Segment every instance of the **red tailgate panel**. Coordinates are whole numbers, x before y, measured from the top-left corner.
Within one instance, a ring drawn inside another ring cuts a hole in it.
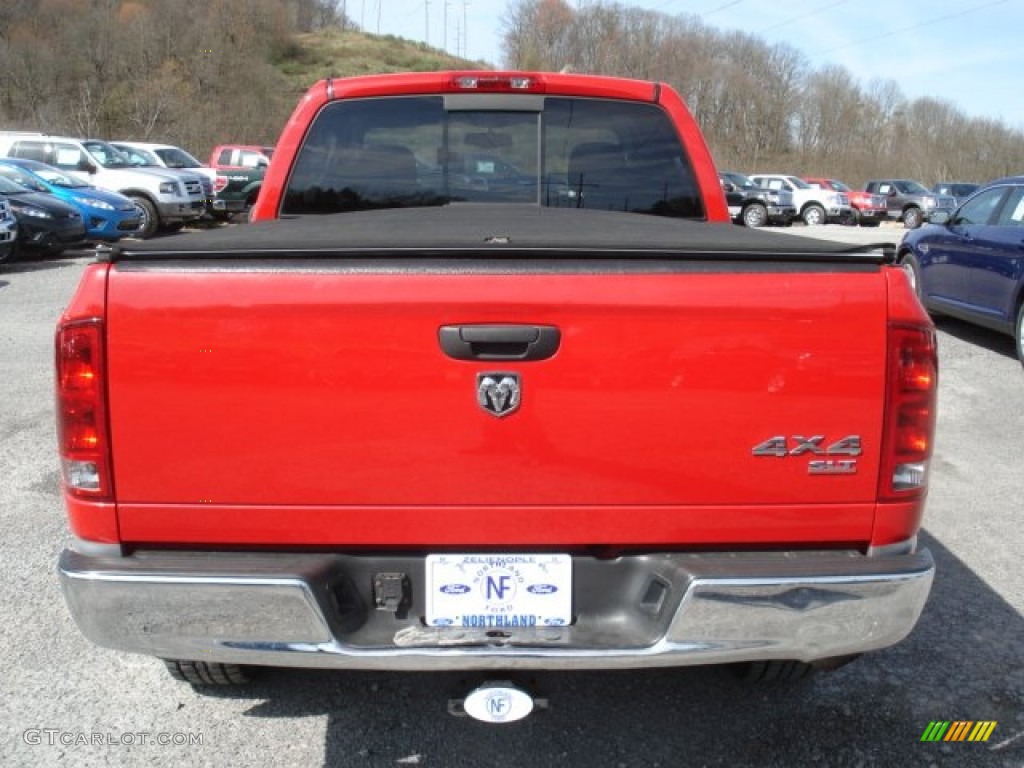
[[[853,505],[830,521],[870,536],[878,468],[886,320],[879,273],[571,275],[343,274],[339,272],[169,272],[115,268],[111,273],[108,316],[111,423],[115,481],[125,539],[156,540],[169,515],[217,521],[216,507],[224,508],[224,534],[271,541],[269,510],[284,506],[297,527],[323,540],[344,536],[345,524],[383,507],[424,508],[423,530],[408,535],[422,542],[446,518],[436,509],[545,508],[579,507],[701,509],[702,520],[717,507],[733,509],[731,529],[744,505]],[[563,334],[555,356],[539,362],[468,362],[449,359],[439,347],[441,325],[486,323],[556,325]],[[865,446],[854,475],[808,475],[809,456],[755,457],[751,449],[769,438],[823,435],[822,446],[856,434]],[[511,371],[521,376],[522,404],[517,412],[498,419],[477,405],[477,373]],[[637,525],[658,522],[663,534],[679,528],[659,515],[637,515]],[[447,522],[466,526],[469,515],[448,515]],[[701,539],[713,539],[714,526],[703,522]],[[251,531],[238,523],[250,507]],[[416,514],[405,514],[402,525],[414,526]]]

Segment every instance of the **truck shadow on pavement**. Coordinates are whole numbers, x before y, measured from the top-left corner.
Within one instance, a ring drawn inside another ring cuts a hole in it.
[[[770,687],[749,686],[736,680],[725,667],[634,671],[507,674],[333,672],[272,670],[253,688],[213,695],[262,700],[245,713],[252,718],[295,718],[326,715],[325,765],[395,766],[607,766],[611,768],[694,765],[1022,765],[1024,753],[1024,618],[934,538],[923,532],[921,541],[935,556],[938,574],[922,619],[910,637],[894,648],[869,654],[836,671],[819,674],[802,683]],[[517,724],[489,725],[447,714],[447,700],[462,697],[483,679],[512,680],[551,704]],[[921,737],[932,720],[990,720],[999,722],[987,743],[921,743]]]
[[[958,339],[982,348],[1013,359],[1017,358],[1015,342],[1013,337],[993,330],[975,325],[955,318],[943,316],[934,319],[937,329]]]

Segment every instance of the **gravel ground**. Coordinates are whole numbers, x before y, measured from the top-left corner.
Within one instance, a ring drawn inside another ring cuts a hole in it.
[[[794,687],[746,688],[717,668],[610,673],[547,673],[517,680],[550,700],[550,708],[514,725],[490,726],[446,714],[447,699],[467,693],[474,681],[461,675],[273,671],[244,691],[203,695],[171,680],[157,661],[99,649],[81,638],[64,607],[55,572],[56,555],[68,542],[57,486],[51,371],[53,326],[88,257],[72,257],[0,267],[0,368],[7,383],[0,401],[0,522],[6,532],[0,569],[7,597],[0,605],[0,639],[10,658],[0,681],[0,761],[4,766],[239,765],[311,766],[639,766],[1024,766],[1024,578],[1020,564],[1021,443],[1024,432],[1024,372],[1014,357],[1012,339],[949,320],[939,323],[941,371],[939,437],[923,540],[936,557],[939,575],[918,628],[901,644]],[[999,722],[988,743],[920,743],[921,734],[932,720],[993,720]],[[835,226],[787,229],[788,234],[898,241],[903,230],[891,227],[872,230]]]

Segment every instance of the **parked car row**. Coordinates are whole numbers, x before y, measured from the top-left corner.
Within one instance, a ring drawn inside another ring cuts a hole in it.
[[[771,224],[789,226],[797,216],[797,210],[793,202],[793,194],[787,190],[764,188],[745,175],[735,172],[719,172],[719,179],[726,197],[728,208],[734,222],[753,228]]]
[[[14,258],[24,250],[52,256],[67,247],[90,242],[115,242],[126,235],[145,239],[161,231],[174,232],[204,217],[225,218],[236,212],[247,212],[255,203],[273,147],[223,144],[215,148],[211,160],[219,164],[215,167],[206,166],[184,150],[172,145],[144,142],[83,139],[23,131],[0,131],[0,263]]]
[[[722,172],[718,175],[734,222],[751,228],[774,224],[787,226],[799,216],[809,225],[831,220],[874,227],[887,220],[902,222],[907,230],[898,248],[897,259],[902,264],[923,305],[932,315],[947,315],[1013,336],[1019,361],[1024,365],[1024,176],[1009,177],[984,184],[942,181],[930,188],[908,179],[869,179],[863,191],[854,191],[836,179],[762,174],[751,177],[736,172]],[[804,185],[819,191],[842,195],[834,206],[807,193]],[[846,218],[841,214],[845,197],[852,215]]]
[[[833,223],[874,227],[885,221],[902,222],[906,229],[918,228],[932,212],[951,211],[980,185],[961,182],[940,182],[930,190],[918,182],[906,179],[873,179],[868,181],[862,190],[855,190],[838,179],[823,177],[803,177],[779,173],[746,175],[734,172],[721,172],[719,176],[735,223],[753,227],[775,224],[786,226],[799,219],[809,226]]]
[[[0,192],[16,221],[16,230],[11,230],[10,248],[6,253],[6,259],[16,258],[24,250],[31,250],[47,255],[59,253],[66,246],[84,241],[85,229],[82,216],[76,208],[57,199],[51,195],[34,191],[0,174]]]
[[[845,223],[867,227],[877,227],[888,218],[887,201],[883,196],[866,191],[852,189],[842,182],[836,179],[817,177],[809,177],[804,179],[811,187],[815,188],[835,191],[846,195],[849,201],[851,212]]]
[[[1,132],[0,137],[0,156],[35,160],[63,171],[99,188],[118,193],[131,199],[141,219],[135,235],[148,238],[161,229],[173,230],[202,216],[205,210],[205,198],[212,195],[204,195],[204,186],[200,178],[193,174],[162,169],[136,167],[118,150],[106,141],[52,136],[40,133],[16,132]]]
[[[209,181],[210,187],[203,187],[208,194],[207,212],[216,219],[225,219],[236,213],[246,214],[256,201],[274,147],[259,145],[218,145],[212,150],[209,163],[205,165],[183,149],[172,145],[148,142],[116,141],[111,143],[126,154],[133,163],[145,167],[157,167],[191,172],[203,176]]]
[[[78,210],[82,217],[84,226],[83,239],[100,242],[113,242],[138,230],[140,223],[138,211],[132,200],[125,196],[95,187],[77,178],[38,161],[12,158],[0,159],[0,176],[18,184],[33,192],[48,195]]]
[[[855,215],[845,190],[829,185],[812,185],[800,177],[784,174],[758,174],[750,176],[734,172],[721,172],[719,176],[734,223],[752,227],[774,224],[788,226],[798,219],[811,226],[833,223],[853,223]]]

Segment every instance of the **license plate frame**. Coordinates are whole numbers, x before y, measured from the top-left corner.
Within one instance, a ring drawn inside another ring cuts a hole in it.
[[[519,628],[564,626],[572,623],[573,568],[571,555],[546,553],[482,554],[476,553],[428,554],[425,565],[426,603],[424,621],[430,627],[453,627],[463,629],[506,630]]]

